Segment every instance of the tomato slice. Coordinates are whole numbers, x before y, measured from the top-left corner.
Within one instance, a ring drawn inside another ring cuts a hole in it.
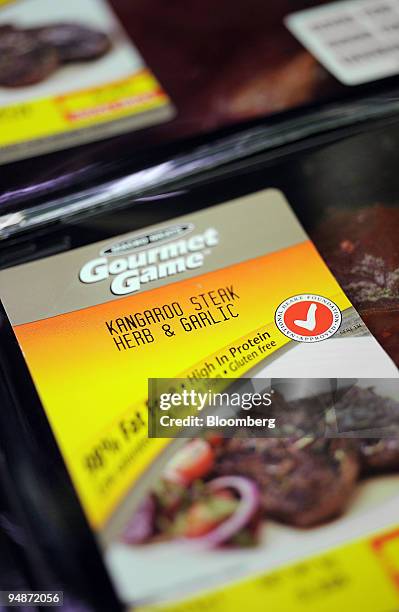
[[[200,439],[196,439],[191,441],[182,448],[167,465],[164,474],[165,479],[181,483],[186,485],[190,484],[195,480],[202,478],[210,472],[214,465],[215,456],[212,447],[206,440]]]
[[[225,439],[221,434],[215,433],[212,432],[206,435],[206,439],[212,447],[218,447],[222,445]]]

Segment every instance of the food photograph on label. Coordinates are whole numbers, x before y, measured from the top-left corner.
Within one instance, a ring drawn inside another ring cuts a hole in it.
[[[393,611],[399,609],[399,178],[397,158],[399,149],[399,0],[303,0],[262,2],[123,0],[0,0],[0,558],[0,609],[40,610],[44,605],[70,611],[237,612],[246,607],[276,612]]]
[[[2,50],[2,68],[0,80],[2,86],[12,88],[22,87],[36,84],[51,76],[56,69],[66,63],[89,61],[97,59],[109,52],[111,48],[111,41],[106,34],[77,24],[69,23],[61,23],[53,25],[45,25],[40,27],[28,29],[21,29],[12,24],[1,25],[0,33],[1,37],[0,42]]]

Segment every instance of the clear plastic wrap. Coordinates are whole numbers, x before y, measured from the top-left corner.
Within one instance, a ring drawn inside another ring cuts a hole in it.
[[[0,205],[4,212],[0,217],[0,240],[71,216],[77,216],[140,202],[147,198],[162,198],[162,191],[176,189],[199,180],[213,170],[223,172],[222,168],[235,163],[243,167],[252,163],[252,157],[259,154],[267,154],[271,159],[280,157],[280,148],[284,156],[290,147],[298,151],[308,146],[307,140],[319,136],[320,141],[339,138],[340,129],[362,130],[373,121],[394,118],[399,109],[399,103],[394,95],[384,96],[362,100],[355,103],[333,105],[295,118],[283,120],[275,125],[266,125],[240,130],[229,136],[214,139],[178,155],[166,157],[157,163],[129,171],[130,160],[126,158],[116,164],[110,165],[100,163],[23,188],[7,190],[0,195]],[[118,178],[105,181],[101,178],[108,174],[119,174]],[[67,195],[56,197],[59,191],[67,191]],[[95,186],[85,188],[85,184],[94,182]]]

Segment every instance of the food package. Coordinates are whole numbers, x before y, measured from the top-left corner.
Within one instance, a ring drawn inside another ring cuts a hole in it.
[[[348,124],[356,124],[398,112],[396,45],[397,0],[363,0],[332,2],[313,0],[277,1],[266,4],[260,0],[210,3],[197,1],[166,3],[159,0],[87,0],[55,3],[50,0],[4,1],[0,7],[0,47],[3,59],[0,75],[0,163],[5,164],[1,183],[0,216],[16,213],[24,215],[0,220],[0,232],[5,226],[9,233],[25,221],[25,209],[45,206],[61,210],[65,194],[79,199],[88,186],[103,190],[105,184],[133,176],[135,192],[169,182],[179,175],[189,176],[258,151],[270,149]]]
[[[15,514],[32,537],[26,554],[49,565],[56,584],[96,609],[185,610],[240,610],[243,606],[280,611],[355,609],[376,612],[397,608],[399,457],[398,428],[398,206],[399,188],[395,157],[399,128],[394,120],[355,134],[347,133],[301,145],[236,163],[141,197],[121,199],[118,210],[110,208],[14,235],[1,244],[1,444],[5,469],[13,482]],[[233,390],[239,396],[238,409],[228,412],[210,400]],[[183,390],[206,405],[182,402]]]

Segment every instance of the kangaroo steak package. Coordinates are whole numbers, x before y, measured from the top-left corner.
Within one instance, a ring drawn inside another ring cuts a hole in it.
[[[45,559],[62,587],[99,609],[181,610],[240,610],[245,604],[256,610],[313,611],[351,608],[379,612],[398,607],[397,564],[399,479],[398,290],[398,186],[391,152],[399,135],[395,125],[234,172],[131,206],[4,242],[0,279],[2,310],[1,377],[1,441],[7,473],[11,475],[20,521],[31,532],[36,554]],[[221,395],[232,399],[234,387],[239,402],[233,412],[212,402]],[[369,165],[386,174],[383,181],[364,172]]]

